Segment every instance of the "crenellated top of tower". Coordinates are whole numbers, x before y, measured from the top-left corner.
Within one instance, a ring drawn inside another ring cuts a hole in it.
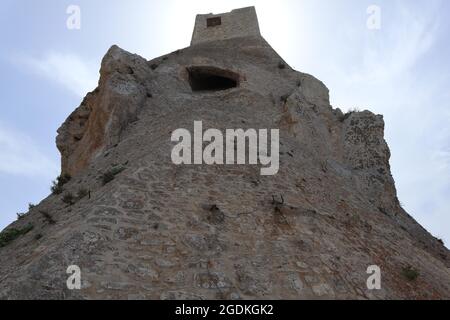
[[[242,37],[253,36],[261,36],[255,7],[245,7],[247,8],[236,9],[228,13],[218,14],[202,14],[196,16],[196,21],[193,35],[191,45],[217,40],[223,40]]]

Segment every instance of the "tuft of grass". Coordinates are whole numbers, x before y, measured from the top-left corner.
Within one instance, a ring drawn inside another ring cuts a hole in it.
[[[45,219],[48,223],[52,225],[56,224],[56,222],[53,218],[47,211],[42,211],[42,210],[38,212],[45,218]]]
[[[62,200],[64,203],[69,205],[70,206],[74,204],[75,204],[75,198],[72,193],[69,192],[67,193],[63,196]]]
[[[352,114],[352,112],[348,112],[344,114],[340,119],[341,122],[345,122],[345,120],[347,120]]]
[[[115,179],[115,175],[110,171],[105,172],[102,176],[101,175],[102,184],[105,185],[114,180]]]
[[[84,198],[89,195],[89,190],[88,190],[85,188],[80,188],[77,193],[77,199],[80,200]]]
[[[35,208],[37,206],[35,204],[29,203],[28,205],[29,211]]]
[[[102,184],[105,185],[114,180],[116,176],[125,170],[126,168],[122,166],[118,166],[111,169],[104,173],[101,177]]]
[[[27,215],[24,213],[16,213],[17,217],[17,220],[21,220]]]
[[[75,195],[70,192],[65,193],[62,199],[63,202],[68,205],[71,206],[78,202],[80,200],[84,198],[89,195],[89,190],[88,190],[84,188],[80,188],[77,193],[76,195]]]
[[[9,244],[21,236],[26,234],[29,232],[33,229],[33,225],[30,224],[21,229],[17,229],[13,228],[6,230],[0,233],[0,248],[7,246]]]
[[[417,279],[420,275],[419,271],[410,266],[409,266],[402,268],[402,275],[409,281],[413,281],[417,280]]]
[[[51,190],[52,194],[57,195],[61,194],[64,190],[63,186],[71,180],[71,176],[67,174],[59,176],[54,182],[53,180]]]
[[[357,113],[361,111],[357,108],[353,108],[351,109],[341,117],[340,121],[343,122],[350,117],[353,113]]]

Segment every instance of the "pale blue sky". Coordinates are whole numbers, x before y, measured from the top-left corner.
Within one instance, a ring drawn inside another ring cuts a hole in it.
[[[95,88],[101,59],[112,43],[150,59],[189,45],[196,13],[223,12],[250,5],[256,6],[263,35],[289,64],[300,71],[313,74],[329,87],[333,106],[346,110],[353,108],[366,109],[385,115],[387,140],[392,150],[392,169],[401,201],[406,209],[434,235],[450,243],[450,55],[449,1],[351,0],[207,1],[163,0],[159,1],[143,0],[123,1],[115,0],[42,0],[38,1],[3,0],[0,6],[0,85],[1,101],[0,124],[0,229],[12,222],[18,212],[27,211],[28,202],[37,203],[48,195],[50,183],[59,173],[59,156],[55,144],[56,130],[80,102],[85,93]],[[381,30],[369,30],[366,25],[368,17],[366,10],[371,4],[381,7]],[[67,30],[68,5],[78,5],[81,9],[81,30]]]

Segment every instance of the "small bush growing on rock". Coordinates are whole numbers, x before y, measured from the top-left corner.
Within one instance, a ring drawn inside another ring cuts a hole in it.
[[[67,193],[63,196],[62,201],[66,204],[71,205],[75,204],[75,198],[72,193],[68,192],[70,193]]]
[[[17,220],[21,220],[27,215],[24,213],[16,213],[17,217]]]
[[[80,200],[84,198],[89,195],[89,190],[88,190],[84,188],[80,188],[77,193],[77,199]]]
[[[125,170],[125,167],[121,166],[117,166],[106,172],[101,176],[101,180],[103,184],[104,185],[105,185],[114,180],[116,175],[120,174],[121,172]]]
[[[4,247],[21,236],[26,234],[32,230],[34,226],[30,224],[21,229],[17,229],[13,228],[6,230],[0,233],[0,248]]]
[[[105,185],[114,180],[115,176],[111,171],[107,171],[109,172],[106,172],[102,175],[101,180],[102,180],[102,184]]]
[[[59,176],[54,182],[53,180],[51,190],[53,194],[58,195],[62,193],[64,191],[63,186],[71,180],[71,176],[67,174]]]
[[[349,113],[345,113],[347,114],[344,114],[339,118],[340,122],[345,122],[345,120],[347,120],[350,116],[351,114]]]
[[[278,68],[282,70],[286,68],[286,66],[284,62],[280,61],[278,65]]]
[[[52,224],[56,224],[56,222],[50,214],[46,211],[39,211],[40,213],[45,219],[48,223],[54,225]]]
[[[357,108],[353,108],[351,109],[341,117],[340,121],[343,122],[350,117],[353,113],[357,113],[361,111]]]
[[[420,274],[417,270],[410,266],[409,266],[402,269],[402,274],[406,279],[410,281],[414,281],[418,278]]]
[[[341,115],[340,121],[343,122],[349,118],[349,117],[354,113],[350,111],[346,113],[342,116]]]
[[[31,203],[29,203],[28,206],[29,210],[31,210],[35,208],[37,206]]]

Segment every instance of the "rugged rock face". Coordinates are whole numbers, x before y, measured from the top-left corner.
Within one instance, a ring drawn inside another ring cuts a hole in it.
[[[0,298],[137,299],[302,299],[306,298],[369,299],[397,298],[402,299],[450,299],[450,255],[448,250],[410,217],[399,205],[389,165],[390,151],[383,137],[384,123],[382,118],[367,111],[344,114],[330,106],[328,89],[315,77],[292,70],[261,37],[246,37],[198,44],[150,61],[112,46],[103,61],[98,89],[90,93],[58,131],[57,145],[62,155],[62,172],[72,176],[61,194],[52,195],[7,229],[21,229],[32,224],[33,229],[0,247]],[[280,172],[274,176],[260,176],[258,166],[174,165],[171,160],[171,133],[178,128],[192,129],[196,120],[202,120],[204,128],[231,129],[280,129]],[[189,69],[210,70],[206,77],[225,77],[235,75],[236,86],[225,90],[193,91]],[[82,290],[68,290],[66,270],[71,264],[81,267]],[[367,290],[367,270],[370,265],[379,265],[382,273],[381,290]]]
[[[129,54],[114,46],[109,51],[102,62],[101,75],[98,88],[93,92],[88,94],[81,104],[69,117],[58,131],[57,145],[62,155],[62,174],[76,175],[85,168],[96,155],[120,142],[122,132],[129,124],[138,120],[138,112],[150,96],[149,90],[150,84],[146,78],[152,69],[145,60],[138,56]]]

